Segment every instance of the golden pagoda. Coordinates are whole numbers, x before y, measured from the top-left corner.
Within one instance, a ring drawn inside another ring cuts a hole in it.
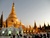
[[[14,4],[13,2],[11,12],[10,13],[7,19],[6,19],[8,23],[7,23],[9,28],[10,27],[13,25],[16,25],[14,26],[18,28],[20,26],[20,22],[17,17],[16,14]],[[4,22],[4,26],[6,26],[6,22]]]

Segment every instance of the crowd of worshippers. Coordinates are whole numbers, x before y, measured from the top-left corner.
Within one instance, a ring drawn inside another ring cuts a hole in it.
[[[50,34],[48,33],[44,34],[34,34],[26,35],[28,34],[24,35],[20,34],[19,36],[17,33],[17,37],[14,35],[11,37],[10,38],[50,38]]]

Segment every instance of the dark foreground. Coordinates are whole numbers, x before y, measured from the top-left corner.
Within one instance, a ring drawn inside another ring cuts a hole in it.
[[[10,36],[0,36],[0,38],[50,38],[50,33],[49,35],[45,34],[41,35],[43,34],[38,35],[40,34],[35,34],[31,35],[26,35],[22,36],[24,35],[20,35],[14,36],[16,35]]]

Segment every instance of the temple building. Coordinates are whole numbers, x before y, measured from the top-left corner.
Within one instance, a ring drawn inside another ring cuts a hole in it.
[[[34,22],[34,27],[31,27],[31,25],[29,25],[29,28],[24,26],[22,22],[18,20],[17,16],[16,15],[14,4],[13,2],[11,11],[8,17],[4,22],[3,19],[3,12],[0,19],[0,29],[1,27],[3,32],[4,29],[4,33],[6,30],[7,32],[11,31],[11,33],[14,33],[13,31],[15,30],[15,35],[17,31],[17,34],[19,30],[19,32],[22,31],[24,32],[22,33],[26,33],[29,34],[27,33],[31,34],[36,33],[38,33],[42,30],[38,29],[37,25],[36,27],[36,22]],[[3,27],[4,28],[2,28],[2,27]],[[6,27],[6,28],[5,29],[5,27]],[[8,27],[8,28],[7,29],[7,27]],[[14,27],[15,27],[15,28],[14,29]],[[1,32],[0,31],[0,33],[1,33]]]
[[[6,21],[7,21],[8,28],[9,26],[10,28],[13,24],[17,29],[20,25],[20,22],[17,17],[16,14],[14,4],[13,2],[11,11],[8,17],[5,22],[3,23],[6,28]],[[23,25],[22,22],[21,24]]]
[[[23,33],[26,34],[34,34],[44,32],[48,32],[49,31],[50,33],[50,27],[49,23],[47,27],[46,25],[45,22],[43,27],[42,28],[40,24],[40,28],[39,26],[38,28],[36,22],[34,22],[34,27],[30,27],[32,26],[30,24],[29,27],[25,27],[23,23],[22,24],[21,20],[19,21],[16,15],[14,4],[13,2],[11,10],[9,11],[11,11],[8,17],[4,22],[3,19],[3,11],[1,16],[0,19],[0,35],[4,35],[2,34],[6,35],[13,34],[11,35],[16,34],[14,35],[19,34],[21,33],[22,35]]]

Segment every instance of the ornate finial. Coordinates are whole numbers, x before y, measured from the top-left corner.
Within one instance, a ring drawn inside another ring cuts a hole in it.
[[[13,8],[14,6],[14,1],[13,3]]]

